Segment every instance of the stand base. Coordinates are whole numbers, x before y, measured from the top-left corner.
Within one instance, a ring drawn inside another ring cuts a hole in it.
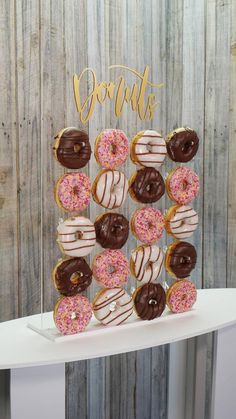
[[[84,332],[72,335],[61,335],[55,326],[52,313],[44,313],[40,316],[29,323],[27,325],[28,328],[50,340],[56,342],[60,342],[78,339],[83,339],[84,337],[93,336],[97,334],[108,334],[113,333],[118,330],[118,331],[132,329],[143,324],[147,325],[150,324],[160,324],[164,322],[169,321],[171,316],[173,319],[185,318],[189,316],[192,316],[195,311],[194,309],[184,313],[175,314],[171,313],[167,308],[161,316],[148,322],[146,320],[142,320],[133,314],[125,323],[118,326],[119,327],[113,325],[109,326],[105,326],[98,322],[98,320],[93,316],[88,326]]]

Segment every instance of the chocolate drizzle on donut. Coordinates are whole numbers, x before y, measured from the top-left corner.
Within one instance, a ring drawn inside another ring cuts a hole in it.
[[[175,245],[170,247],[170,249],[167,253],[167,257],[170,256],[169,265],[171,270],[177,278],[187,278],[195,267],[197,259],[197,253],[195,247],[191,244],[187,242],[181,241]]]
[[[137,289],[135,293],[134,300],[135,309],[138,316],[144,320],[151,320],[157,317],[161,316],[165,308],[166,302],[166,294],[162,286],[158,283],[159,284],[152,283],[148,283]]]
[[[78,169],[83,167],[87,164],[90,159],[91,153],[91,148],[88,135],[83,131],[81,131],[75,128],[67,128],[60,133],[55,137],[58,142],[58,144],[55,149],[56,156],[59,162],[65,167],[71,169]]]
[[[165,191],[165,184],[163,179],[160,173],[154,168],[150,167],[148,167],[138,170],[133,181],[131,181],[130,187],[131,197],[133,193],[137,201],[144,203],[151,203],[156,202],[164,195]]]
[[[67,296],[72,296],[78,293],[82,292],[91,284],[92,278],[92,272],[90,268],[85,259],[80,257],[76,258],[77,257],[65,260],[56,267],[54,279],[56,288],[62,295]]]
[[[96,239],[99,244],[104,248],[116,249],[120,249],[126,242],[128,238],[129,232],[129,223],[127,219],[121,214],[115,213],[106,213],[101,216],[95,223]]]
[[[196,154],[198,150],[199,144],[199,139],[195,131],[189,128],[183,128],[175,130],[167,141],[166,146],[167,144],[167,151],[169,156],[173,161],[178,162],[187,162],[191,160]]]

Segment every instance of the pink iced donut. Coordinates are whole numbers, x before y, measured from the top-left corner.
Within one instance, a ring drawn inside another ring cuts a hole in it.
[[[184,205],[190,203],[197,196],[200,187],[198,175],[189,167],[178,167],[172,171],[168,176],[166,181],[167,191],[171,199],[175,201],[179,204]]]
[[[196,301],[197,297],[197,292],[195,284],[188,280],[184,279],[182,280],[178,280],[171,285],[167,292],[167,304],[169,308],[172,312],[177,313],[185,312],[190,310]]]
[[[67,211],[83,211],[89,204],[90,200],[91,188],[91,184],[89,179],[85,173],[73,172],[64,174],[57,182],[55,192],[55,198],[58,205],[60,207]]]
[[[119,287],[123,285],[127,282],[129,273],[129,264],[127,259],[120,250],[107,249],[102,252],[96,255],[93,261],[93,274],[98,283],[102,286],[108,288],[112,288]]]
[[[131,220],[131,227],[132,231],[137,238],[141,241],[147,244],[151,244],[159,240],[163,233],[165,222],[164,217],[160,210],[150,207],[144,207],[146,208],[137,209],[133,214]]]
[[[59,299],[55,306],[54,311],[54,321],[59,331],[64,335],[68,335],[75,334],[84,330],[89,323],[92,316],[92,306],[89,301],[85,296],[78,294],[77,295],[68,297],[63,297]]]
[[[114,169],[118,167],[123,164],[126,160],[129,152],[129,143],[128,139],[122,130],[114,129],[104,129],[99,135],[96,140],[95,147],[95,156],[98,163],[103,167],[109,169]]]

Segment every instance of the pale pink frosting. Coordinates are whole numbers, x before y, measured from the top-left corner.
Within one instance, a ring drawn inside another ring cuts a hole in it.
[[[179,204],[184,205],[190,203],[197,195],[199,191],[200,186],[199,179],[198,175],[190,168],[185,166],[186,167],[180,167],[176,168],[170,178],[169,185],[170,194],[172,199],[176,201]]]
[[[151,244],[159,240],[163,233],[165,222],[164,217],[160,210],[150,207],[146,207],[138,210],[134,212],[133,219],[133,223],[134,231],[137,236],[139,240],[147,244]]]
[[[100,135],[97,145],[96,151],[98,160],[102,167],[109,169],[114,169],[121,165],[126,161],[129,151],[129,143],[128,139],[122,130],[114,129],[105,129]]]
[[[65,210],[70,211],[82,211],[89,205],[90,199],[91,189],[91,185],[90,181],[88,177],[85,173],[74,172],[72,173],[66,173],[59,181],[57,188],[58,199]]]
[[[197,297],[197,291],[195,285],[191,282],[187,280],[178,280],[178,286],[175,282],[173,289],[170,290],[170,294],[168,297],[168,304],[172,312],[177,313],[185,312],[186,311],[190,310],[196,301]]]
[[[65,297],[61,298],[58,306],[55,311],[54,315],[54,319],[56,326],[61,333],[65,335],[75,334],[84,330],[89,323],[92,316],[92,306],[88,299],[82,295],[76,295],[71,297]]]
[[[129,273],[129,263],[127,259],[123,253],[119,250],[107,249],[100,253],[95,256],[93,263],[93,273],[95,278],[100,285],[108,288],[112,288],[119,287],[123,285],[127,282]]]

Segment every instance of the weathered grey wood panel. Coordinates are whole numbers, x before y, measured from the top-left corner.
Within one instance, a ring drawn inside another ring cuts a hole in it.
[[[236,256],[236,191],[233,173],[236,166],[236,106],[235,102],[236,92],[236,30],[235,22],[236,10],[236,1],[231,0],[230,27],[231,31],[230,36],[230,71],[229,75],[230,79],[229,92],[229,155],[228,182],[228,234],[227,257],[227,287],[235,286]]]
[[[194,279],[199,287],[235,286],[235,236],[236,196],[232,173],[235,165],[235,143],[236,121],[235,115],[236,63],[235,2],[179,0],[147,0],[110,0],[27,0],[13,1],[1,0],[0,5],[0,50],[3,57],[0,69],[0,96],[3,104],[0,108],[0,194],[1,240],[0,259],[2,274],[0,285],[0,319],[3,320],[40,311],[40,268],[44,279],[44,309],[50,310],[57,296],[51,284],[51,270],[60,255],[55,242],[55,231],[59,216],[63,215],[53,201],[53,184],[64,170],[53,158],[51,150],[53,135],[65,125],[80,125],[73,98],[72,75],[89,65],[95,69],[100,80],[115,76],[115,71],[108,73],[108,64],[124,64],[142,71],[145,64],[150,64],[152,80],[166,83],[159,96],[161,105],[152,124],[153,128],[165,133],[182,124],[188,124],[197,130],[202,141],[198,155],[191,164],[201,176],[202,194],[194,204],[203,221],[192,241],[197,248],[199,257]],[[80,363],[67,364],[67,418],[141,418],[165,418],[167,413],[167,389],[168,347],[154,349]],[[126,107],[119,122],[111,112],[112,105],[96,109],[93,117],[87,127],[92,143],[102,128],[116,126],[125,130],[130,138],[140,129],[150,127],[150,123],[143,123]],[[211,341],[209,339],[207,385],[207,401],[211,382]],[[86,214],[93,220],[101,209],[94,203]],[[130,199],[121,211],[128,217],[135,207]],[[98,168],[93,159],[87,170],[92,180],[95,176]],[[124,250],[128,254],[137,244],[132,235]],[[136,169],[133,164],[125,164],[124,170],[128,176]],[[157,206],[163,210],[172,204],[167,198]],[[97,287],[94,283],[88,293],[91,298],[96,291]],[[41,232],[43,240],[43,265],[40,254]],[[41,179],[43,183],[42,205],[40,195]],[[165,167],[168,171],[173,165],[169,162]],[[41,213],[43,217],[43,230],[41,230]],[[162,245],[171,240],[163,238]],[[135,284],[131,279],[128,289]],[[85,94],[90,84],[84,87]]]
[[[17,123],[19,147],[17,151],[19,168],[16,181],[19,183],[19,197],[18,201],[19,209],[19,270],[19,311],[20,315],[25,315],[35,313],[40,311],[40,288],[39,284],[40,272],[40,225],[41,221],[40,200],[40,183],[41,167],[40,163],[41,145],[41,123],[40,112],[41,108],[40,99],[40,54],[39,27],[40,23],[39,10],[39,0],[32,1],[16,2],[15,26],[17,47],[16,50],[16,83],[17,111],[18,119]],[[11,25],[14,21],[14,16],[11,16]]]
[[[0,55],[5,59],[1,59],[0,80],[1,103],[0,110],[0,221],[1,225],[0,232],[0,241],[1,245],[0,258],[1,273],[0,290],[0,317],[1,321],[13,318],[18,316],[18,250],[18,190],[17,172],[18,170],[18,146],[17,123],[16,88],[16,76],[15,72],[16,62],[15,27],[12,27],[11,20],[14,16],[15,12],[14,4],[6,1],[0,3]]]
[[[227,287],[227,274],[235,262],[229,259],[232,238],[234,234],[232,227],[232,218],[229,223],[228,215],[231,207],[230,199],[234,200],[235,193],[232,189],[231,182],[233,174],[232,164],[235,158],[233,152],[229,154],[233,141],[229,136],[230,98],[232,103],[232,92],[230,92],[230,32],[234,26],[231,22],[231,15],[235,21],[235,10],[231,9],[231,2],[209,1],[206,5],[205,71],[205,102],[204,117],[205,121],[204,152],[204,188],[203,195],[204,199],[203,218],[204,237],[203,244],[203,287]],[[208,349],[206,383],[206,406],[205,415],[206,419],[210,416],[210,408],[212,373],[212,357],[213,341],[211,336],[208,336]],[[229,286],[235,286],[236,283],[231,271]],[[233,79],[235,83],[235,73]]]
[[[227,249],[227,222],[228,194],[227,181],[228,177],[229,127],[229,97],[230,43],[230,3],[226,3],[219,1],[215,2],[211,1],[207,2],[206,15],[205,72],[205,113],[204,166],[204,241],[203,245],[204,249],[203,277],[204,287],[226,287]]]
[[[54,135],[65,126],[66,110],[65,102],[66,88],[65,44],[64,17],[64,0],[51,0],[53,1],[41,0],[40,7],[41,18],[40,45],[40,97],[41,133],[41,174],[43,186],[42,191],[42,217],[43,223],[42,227],[43,245],[43,263],[42,270],[44,282],[43,282],[44,310],[50,310],[54,303],[57,295],[52,284],[51,275],[52,270],[57,261],[60,256],[60,252],[56,243],[56,228],[60,217],[63,217],[63,212],[56,205],[54,199],[54,184],[64,171],[63,167],[55,161],[52,150]],[[51,111],[56,108],[56,112]]]

